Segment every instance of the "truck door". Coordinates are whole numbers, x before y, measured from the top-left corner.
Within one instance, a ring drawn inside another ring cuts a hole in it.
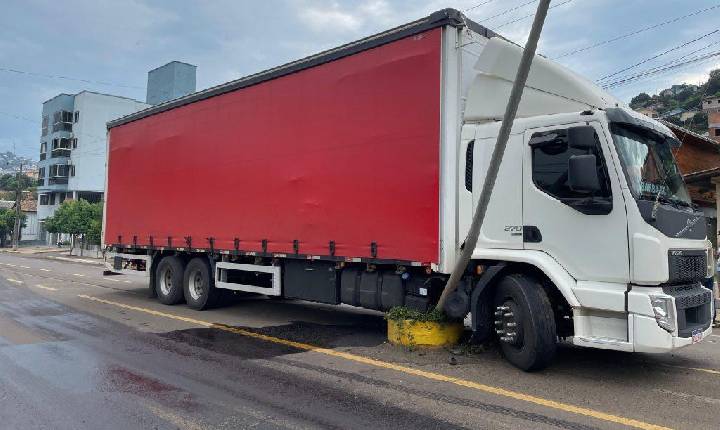
[[[600,124],[596,122],[574,124],[526,130],[523,160],[523,236],[524,248],[543,251],[551,256],[574,277],[579,280],[626,283],[629,278],[629,265],[626,212],[610,150],[610,143]],[[600,189],[590,194],[572,189],[568,182],[570,158],[579,155],[595,155],[595,167],[598,173]],[[568,128],[591,125],[595,129],[594,144],[582,147],[568,145]]]

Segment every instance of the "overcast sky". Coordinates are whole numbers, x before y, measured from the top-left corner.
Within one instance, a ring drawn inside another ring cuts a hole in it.
[[[422,0],[370,0],[366,1],[292,0],[235,1],[143,0],[70,0],[56,1],[4,0],[0,24],[0,151],[12,150],[14,144],[18,154],[38,159],[42,102],[60,93],[75,93],[85,89],[130,97],[144,101],[147,71],[174,59],[197,65],[198,90],[218,84],[308,55],[424,16],[435,10],[449,7],[464,10],[489,0],[452,1]],[[540,42],[539,52],[551,58],[581,48],[720,4],[710,0],[570,0],[554,0]],[[720,7],[613,42],[557,59],[561,63],[594,80],[719,29]],[[535,12],[537,1],[490,19],[501,12],[525,4],[529,0],[490,0],[487,4],[466,11],[468,17],[523,45],[532,22],[530,18],[502,25]],[[709,69],[720,67],[719,56],[613,89],[615,95],[626,101],[640,91],[652,93],[678,82],[696,83],[706,79]],[[719,31],[619,75],[632,74],[686,55],[686,59],[720,50]]]

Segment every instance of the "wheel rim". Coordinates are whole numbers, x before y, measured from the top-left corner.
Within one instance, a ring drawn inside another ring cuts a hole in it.
[[[202,296],[205,289],[203,276],[199,270],[197,270],[192,272],[189,277],[189,283],[188,287],[190,295],[194,300],[199,300]]]
[[[173,283],[172,279],[173,277],[173,273],[172,268],[166,267],[163,271],[160,277],[160,289],[162,294],[166,296],[169,295],[173,287]]]
[[[520,317],[519,308],[512,298],[507,298],[502,304],[496,307],[495,316],[495,328],[499,338],[502,343],[517,349],[523,348],[523,330]]]

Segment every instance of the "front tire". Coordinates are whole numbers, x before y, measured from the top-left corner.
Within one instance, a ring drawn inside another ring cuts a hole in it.
[[[215,288],[214,281],[207,258],[198,257],[193,259],[186,265],[183,283],[185,299],[189,307],[196,310],[202,310],[213,307],[217,302],[219,298],[219,291]]]
[[[174,305],[180,303],[183,299],[183,277],[184,269],[182,260],[176,256],[169,256],[163,258],[158,264],[155,277],[155,290],[159,301],[164,304],[169,305]]]
[[[545,368],[552,362],[556,353],[557,345],[556,325],[551,304],[545,291],[542,286],[536,279],[520,274],[512,274],[501,279],[496,289],[494,303],[495,319],[495,328],[498,334],[503,355],[507,360],[520,369],[527,371],[533,371]]]

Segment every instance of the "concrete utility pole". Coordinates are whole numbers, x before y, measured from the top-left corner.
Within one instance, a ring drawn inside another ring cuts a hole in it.
[[[22,188],[21,181],[23,165],[20,163],[19,171],[16,174],[16,192],[15,217],[13,233],[13,250],[17,250],[19,241],[21,224],[20,220],[21,208],[21,204]]]
[[[498,172],[526,82],[549,6],[551,0],[540,0],[532,26],[516,75],[499,133],[496,145],[493,151],[489,165],[488,170],[477,208],[473,217],[461,254],[437,304],[437,309],[442,310],[448,297],[456,288],[466,268],[475,249],[480,231],[497,177]]]

